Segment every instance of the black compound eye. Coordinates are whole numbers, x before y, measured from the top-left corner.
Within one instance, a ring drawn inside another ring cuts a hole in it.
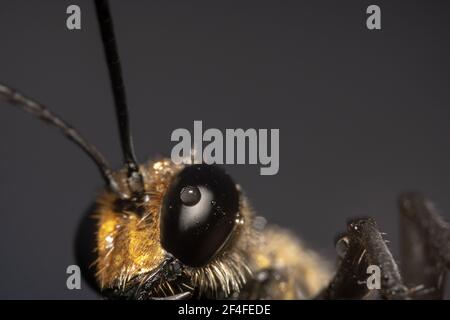
[[[187,167],[180,172],[171,184],[164,199],[161,212],[161,242],[164,249],[172,254],[186,265],[197,267],[208,263],[227,241],[234,227],[239,211],[239,195],[235,185],[231,178],[219,166],[201,164]]]

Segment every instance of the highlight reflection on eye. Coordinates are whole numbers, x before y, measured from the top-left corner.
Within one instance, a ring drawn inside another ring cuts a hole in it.
[[[201,194],[198,188],[194,186],[187,186],[182,189],[180,193],[180,198],[184,205],[188,206],[192,206],[196,204],[200,201],[201,197]]]

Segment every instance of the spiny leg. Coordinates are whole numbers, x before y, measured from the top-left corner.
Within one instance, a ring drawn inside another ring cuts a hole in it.
[[[361,284],[366,276],[365,272],[367,264],[364,248],[358,243],[354,242],[350,245],[350,238],[346,235],[341,235],[337,241],[336,246],[339,256],[338,267],[334,277],[329,284],[316,298],[322,300],[345,299],[361,299],[369,292],[366,286]]]
[[[447,271],[450,267],[450,225],[443,220],[432,203],[422,195],[414,192],[402,194],[399,198],[400,216],[401,248],[401,271],[406,284],[410,287],[415,287],[419,289],[415,295],[418,299],[442,299],[445,294],[445,290]]]
[[[424,299],[442,299],[445,292],[446,271],[450,268],[450,224],[446,223],[429,200],[417,193],[408,193],[401,196],[399,200],[401,214],[402,270],[409,288],[405,284],[395,261],[373,219],[359,219],[348,224],[348,231],[337,241],[337,249],[342,252],[338,269],[335,276],[330,283],[317,298],[322,299],[355,299],[364,297],[368,291],[366,286],[361,286],[364,268],[370,265],[379,266],[382,274],[380,294],[383,299],[411,299],[415,298]]]
[[[344,236],[340,238],[338,244],[344,242],[346,246],[346,252],[343,254],[336,274],[329,284],[317,298],[320,299],[356,299],[364,297],[369,291],[365,281],[369,275],[364,273],[369,265],[375,265],[381,268],[381,288],[379,292],[382,298],[387,299],[410,299],[410,292],[404,284],[397,265],[380,232],[377,227],[375,220],[368,218],[355,220],[348,224],[348,229]]]

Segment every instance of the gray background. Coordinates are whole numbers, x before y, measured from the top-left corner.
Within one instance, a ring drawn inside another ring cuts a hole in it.
[[[365,27],[365,9],[372,1],[228,1],[112,1],[111,6],[114,17],[129,99],[134,137],[140,160],[171,153],[171,130],[182,127],[192,130],[194,120],[203,120],[205,128],[280,128],[280,173],[275,176],[260,176],[257,166],[229,166],[228,171],[243,186],[257,211],[273,222],[290,228],[330,260],[334,261],[333,237],[345,228],[346,219],[353,216],[369,215],[375,217],[392,242],[393,251],[397,254],[398,236],[396,197],[402,190],[417,189],[431,196],[450,221],[450,89],[449,3],[444,1],[376,1],[382,8],[382,31],[370,32]],[[85,282],[81,291],[66,290],[66,266],[76,263],[74,245],[78,224],[103,184],[99,174],[88,158],[58,133],[20,111],[1,103],[0,107],[0,226],[0,298],[98,298]],[[0,1],[0,80],[39,100],[73,124],[101,149],[115,167],[120,165],[119,145],[110,89],[92,1],[11,1]],[[82,8],[82,31],[68,31],[65,26],[66,6],[77,3]]]

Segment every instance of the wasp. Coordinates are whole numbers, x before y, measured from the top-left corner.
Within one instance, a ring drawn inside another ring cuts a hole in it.
[[[110,299],[173,300],[196,298],[219,299],[355,299],[377,296],[386,299],[444,298],[446,273],[450,265],[450,227],[437,212],[432,203],[419,193],[405,193],[399,199],[402,224],[402,271],[398,266],[374,220],[368,217],[348,221],[347,230],[336,238],[337,268],[333,276],[326,260],[308,248],[287,230],[267,224],[265,219],[255,213],[240,186],[220,166],[203,164],[175,164],[169,159],[161,159],[141,164],[136,159],[129,122],[125,91],[110,9],[106,0],[96,0],[95,4],[108,69],[112,86],[124,161],[123,167],[116,171],[112,170],[103,155],[74,128],[41,104],[6,85],[0,85],[0,98],[34,115],[58,129],[85,152],[97,166],[105,182],[105,187],[98,197],[94,214],[97,220],[95,271],[97,283],[103,296]],[[381,271],[381,286],[374,294],[366,284],[368,266],[378,266]]]

